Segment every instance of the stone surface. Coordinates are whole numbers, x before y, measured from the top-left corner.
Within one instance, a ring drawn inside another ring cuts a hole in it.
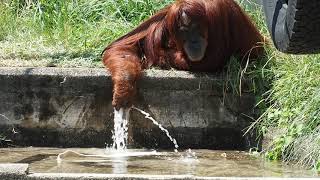
[[[67,173],[63,174],[43,173],[35,173],[37,174],[32,174],[27,176],[24,180],[151,180],[149,179],[156,180],[288,180],[308,180],[311,178],[281,178],[259,177],[200,177],[189,175],[125,175],[103,174],[77,174]],[[0,177],[1,179],[1,174]]]
[[[40,146],[60,146],[69,147],[73,146],[90,147],[102,147],[111,142],[113,124],[112,89],[111,76],[103,69],[70,69],[48,68],[0,68],[0,125],[0,129],[13,144]],[[175,137],[181,147],[220,149],[244,149],[255,144],[249,136],[242,137],[242,130],[248,126],[251,120],[249,116],[255,116],[255,99],[251,94],[245,93],[240,97],[223,90],[224,81],[220,75],[202,74],[179,71],[148,70],[139,82],[138,94],[134,105],[150,114],[165,127],[169,129],[170,133]],[[142,115],[132,109],[129,130],[129,141],[131,146],[138,147],[172,148],[172,144],[163,133]]]
[[[0,179],[7,179],[5,180],[14,179],[22,179],[26,177],[28,173],[29,165],[27,164],[11,164],[7,163],[9,164],[0,164]]]
[[[279,178],[269,177],[201,177],[190,175],[145,175],[135,174],[137,175],[129,174],[110,174],[72,173],[29,173],[28,170],[29,164],[0,164],[0,179],[7,180],[147,180],[151,179],[156,180],[262,180],[284,180],[288,179],[293,180],[293,179],[300,180],[307,180],[311,178],[287,178],[283,177]]]

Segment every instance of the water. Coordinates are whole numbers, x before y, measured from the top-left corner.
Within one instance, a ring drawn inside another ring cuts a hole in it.
[[[169,133],[167,129],[166,129],[153,118],[150,115],[150,114],[142,110],[135,107],[132,108],[138,111],[144,115],[145,115],[145,118],[150,120],[152,121],[154,125],[158,126],[166,135],[174,145],[175,149],[175,152],[178,152],[178,148],[179,148],[178,144],[175,138],[172,137]]]
[[[120,151],[124,150],[128,147],[126,147],[128,138],[128,122],[130,115],[130,108],[120,108],[120,109],[118,112],[115,108],[114,111],[114,129],[112,138],[113,140],[113,149],[116,149]]]
[[[114,122],[113,141],[113,149],[119,150],[121,151],[126,150],[126,146],[128,137],[128,123],[130,115],[130,112],[131,108],[123,109],[125,108],[121,108],[118,112],[115,108],[114,111]],[[142,110],[135,107],[132,107],[132,109],[136,110],[146,116],[145,117],[145,118],[152,121],[154,125],[158,126],[167,136],[173,144],[175,149],[175,152],[178,152],[178,148],[179,148],[178,144],[175,138],[172,137],[169,133],[167,129],[166,129],[153,118],[150,115],[150,114]]]
[[[279,162],[271,162],[267,161],[263,158],[249,155],[247,152],[231,151],[194,150],[188,155],[189,151],[181,151],[182,157],[177,153],[173,152],[158,152],[146,150],[136,150],[128,149],[125,153],[121,152],[107,151],[103,149],[89,148],[91,149],[70,149],[48,148],[34,148],[8,148],[0,149],[0,163],[30,163],[30,172],[37,173],[92,173],[115,174],[133,174],[156,175],[190,175],[206,177],[229,177],[233,176],[240,177],[314,177],[318,175],[313,171],[290,165],[283,164]],[[87,155],[95,155],[93,156],[86,156],[70,155],[63,157],[60,163],[56,162],[58,154],[67,151],[73,151]],[[192,157],[192,153],[197,153],[197,158]]]

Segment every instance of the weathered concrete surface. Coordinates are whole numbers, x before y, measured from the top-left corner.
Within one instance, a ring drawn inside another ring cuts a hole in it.
[[[21,179],[25,178],[28,173],[29,167],[29,165],[27,164],[11,164],[7,163],[9,164],[0,164],[0,179]]]
[[[111,140],[113,124],[113,109],[111,104],[112,96],[112,85],[110,75],[103,69],[69,69],[47,68],[0,68],[0,129],[14,144],[40,146],[60,146],[103,147],[106,143],[111,145]],[[143,79],[139,83],[139,90],[135,106],[148,112],[165,127],[169,129],[170,133],[175,137],[181,147],[221,149],[243,149],[253,144],[252,138],[242,137],[242,130],[249,125],[251,119],[247,116],[255,116],[256,112],[254,108],[255,100],[251,94],[244,93],[241,97],[235,96],[223,90],[224,81],[218,76],[206,74],[196,74],[180,71],[147,70]],[[155,127],[140,114],[136,111],[132,111],[129,130],[130,145],[137,147],[172,148],[172,144],[162,132]]]
[[[118,175],[96,174],[42,174],[38,173],[40,174],[29,175],[27,179],[34,180],[44,180],[42,179],[51,180],[77,180],[81,179],[82,180],[151,180],[149,179],[156,180],[289,180],[311,180],[307,178],[279,178],[257,177],[200,177],[189,175]]]
[[[293,180],[295,179],[300,180],[306,180],[311,178],[281,178],[259,177],[201,177],[190,175],[147,175],[135,174],[137,175],[131,174],[108,174],[74,173],[28,173],[28,164],[0,164],[0,179],[7,180],[151,180],[149,179],[158,180],[261,180],[259,179],[268,180],[284,180],[288,179]]]
[[[30,173],[27,171],[28,167],[28,164],[0,164],[0,179],[11,180],[151,180],[149,179],[156,180],[262,180],[303,180],[307,180],[311,178],[282,178],[260,177],[201,177],[190,175],[145,175],[135,174],[137,175],[129,174],[99,174],[77,173]],[[8,167],[6,169],[1,167]]]

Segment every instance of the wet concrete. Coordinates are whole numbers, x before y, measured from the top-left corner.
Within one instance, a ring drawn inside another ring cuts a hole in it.
[[[48,68],[8,68],[2,67],[0,73],[0,130],[9,141],[1,141],[2,145],[44,146],[81,147],[103,147],[107,144],[111,144],[111,132],[113,127],[112,88],[111,78],[105,69],[70,69]],[[176,138],[181,147],[220,149],[244,149],[249,147],[256,146],[255,136],[242,136],[243,131],[252,121],[251,117],[257,116],[258,110],[254,109],[255,98],[248,90],[244,82],[242,89],[244,93],[240,97],[224,90],[223,86],[225,82],[221,75],[192,73],[181,71],[148,70],[139,83],[138,94],[134,105],[148,112],[165,127],[169,129],[170,133]],[[129,147],[172,148],[171,143],[163,134],[140,114],[136,111],[132,111],[129,130]]]

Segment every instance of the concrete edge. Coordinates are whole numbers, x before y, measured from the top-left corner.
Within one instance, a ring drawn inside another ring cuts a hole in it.
[[[284,180],[288,179],[292,180],[295,179],[304,180],[308,180],[311,178],[290,178],[284,177],[286,178],[278,177],[202,177],[190,175],[153,175],[131,174],[105,174],[83,173],[29,173],[29,164],[17,164],[13,163],[11,164],[0,164],[0,179],[15,179],[36,180],[40,180],[44,179],[49,180],[80,180],[78,179],[85,180],[143,180],[147,179],[160,180],[256,180],[260,179],[269,180]],[[320,179],[318,178],[312,178],[315,179]]]
[[[27,82],[42,81],[50,81],[52,80],[57,81],[57,85],[62,85],[67,86],[68,83],[80,83],[87,87],[109,87],[112,85],[110,73],[105,68],[60,68],[50,67],[52,68],[44,67],[0,67],[0,78],[2,81],[10,79],[22,79]],[[216,90],[220,90],[224,81],[222,74],[202,73],[196,73],[187,71],[167,70],[149,69],[142,72],[144,73],[141,79],[138,83],[138,87],[142,89],[150,89],[183,90]]]
[[[21,175],[28,174],[29,172],[29,165],[27,164],[10,163],[9,163],[7,164],[0,164],[0,173],[3,174],[12,174]]]
[[[36,180],[42,179],[53,180],[79,180],[77,179],[86,180],[146,180],[150,179],[155,180],[261,180],[259,179],[268,180],[286,180],[290,179],[291,180],[295,179],[300,180],[308,180],[311,178],[296,178],[268,177],[202,177],[190,175],[153,175],[131,174],[97,174],[85,173],[81,174],[71,173],[35,173],[27,176],[27,179]]]
[[[110,76],[110,73],[106,69],[102,68],[67,68],[45,67],[0,67],[0,75],[15,76],[27,75],[40,76],[56,76],[79,77],[85,77]],[[144,75],[148,77],[165,78],[178,78],[193,79],[197,78],[201,76],[208,78],[212,78],[217,80],[222,78],[218,76],[220,75],[216,75],[205,73],[195,73],[187,71],[169,70],[149,69],[144,71]]]
[[[29,164],[24,164],[12,163],[8,163],[6,164],[0,164],[0,179],[6,180],[9,179],[21,179],[26,177],[29,172]]]

